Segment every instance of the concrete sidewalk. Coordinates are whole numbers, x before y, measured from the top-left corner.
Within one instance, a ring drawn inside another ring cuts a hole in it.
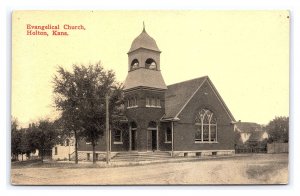
[[[217,156],[213,156],[193,157],[171,157],[167,159],[150,160],[144,161],[133,160],[131,161],[114,161],[113,159],[107,164],[105,160],[103,161],[97,161],[97,163],[93,166],[101,168],[117,167],[134,166],[145,165],[163,163],[172,163],[189,162],[198,161],[222,159],[233,159],[239,157],[246,157],[250,155],[248,154],[239,154],[237,155]],[[89,164],[93,165],[91,161],[85,161],[83,162],[79,162],[79,164],[83,164],[85,165]]]

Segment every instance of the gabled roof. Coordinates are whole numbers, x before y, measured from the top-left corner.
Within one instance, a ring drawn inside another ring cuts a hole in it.
[[[186,102],[190,99],[195,92],[203,83],[207,77],[207,76],[203,77],[190,80],[179,83],[174,84],[167,86],[167,90],[165,96],[165,114],[164,118],[175,118],[181,109],[185,106]]]
[[[167,89],[167,87],[164,81],[160,71],[142,68],[132,71],[130,71],[127,76],[124,85],[124,90],[126,90],[137,87],[147,87],[161,89]]]
[[[208,76],[203,76],[205,77],[202,77],[186,81],[167,86],[168,88],[166,92],[165,99],[165,115],[162,119],[169,119],[171,118],[176,119],[181,112],[198,91],[204,83],[206,80],[212,88],[212,89],[224,108],[231,119],[232,121],[236,121],[235,120],[234,118],[221,97],[210,80]]]
[[[262,129],[261,125],[257,124],[258,123],[248,122],[240,122],[236,123],[236,128],[237,128],[239,132],[248,133],[256,132],[257,131],[261,131]]]

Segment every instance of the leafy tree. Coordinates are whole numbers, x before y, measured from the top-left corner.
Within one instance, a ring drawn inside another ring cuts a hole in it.
[[[39,156],[41,157],[42,163],[47,152],[51,151],[51,150],[54,146],[60,142],[60,134],[56,127],[55,128],[54,123],[53,123],[46,119],[47,120],[40,120],[36,126],[34,123],[28,128],[28,141],[30,145],[29,146],[30,149],[38,149],[39,151]]]
[[[23,128],[19,130],[21,138],[21,139],[19,147],[19,152],[22,156],[22,160],[23,162],[23,157],[24,153],[27,157],[30,157],[30,153],[36,150],[34,149],[32,149],[29,142],[29,136],[27,131],[28,130]]]
[[[269,123],[266,127],[267,131],[269,135],[269,142],[288,142],[289,140],[289,117],[274,117],[276,118],[269,122]]]
[[[83,88],[81,80],[82,76],[68,71],[61,67],[58,67],[57,73],[54,77],[53,81],[54,87],[54,102],[57,109],[62,112],[59,120],[61,123],[61,127],[65,135],[69,137],[74,137],[75,141],[75,163],[78,164],[78,143],[82,129],[79,116],[80,112],[79,109],[80,101],[83,96],[83,92],[80,90]],[[75,69],[75,64],[74,67]]]
[[[18,160],[18,154],[20,154],[21,135],[21,133],[19,129],[18,128],[18,122],[16,118],[12,118],[11,121],[11,154],[13,159]]]
[[[115,81],[115,73],[111,70],[106,71],[101,65],[100,62],[94,65],[84,66],[73,65],[73,72],[70,72],[61,67],[58,68],[58,75],[54,76],[54,81],[55,104],[58,110],[62,112],[61,118],[65,128],[65,132],[70,135],[74,136],[75,140],[75,163],[78,163],[77,148],[77,143],[80,138],[84,138],[86,141],[91,143],[93,150],[93,163],[96,163],[95,148],[100,137],[104,136],[105,126],[105,116],[106,112],[105,101],[105,97],[108,93],[110,96],[110,100],[109,105],[111,117],[116,114],[121,103],[120,98],[122,94],[122,88],[120,84]]]

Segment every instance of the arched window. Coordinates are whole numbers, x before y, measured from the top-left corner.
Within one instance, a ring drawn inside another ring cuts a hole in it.
[[[132,122],[130,123],[131,129],[135,129],[133,130],[137,129],[137,126],[135,122]]]
[[[155,61],[151,58],[148,58],[145,63],[145,67],[148,69],[157,70],[157,66]]]
[[[134,59],[131,64],[131,70],[137,69],[139,66],[139,61],[136,59]]]
[[[157,129],[157,127],[156,122],[152,121],[150,121],[148,125],[148,129]]]
[[[217,140],[217,120],[213,112],[207,109],[201,109],[200,112],[197,113],[195,120],[196,131],[195,134],[195,141],[202,142],[216,142]]]

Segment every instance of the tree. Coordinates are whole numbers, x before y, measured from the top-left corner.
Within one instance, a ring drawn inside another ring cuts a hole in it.
[[[45,120],[40,120],[36,126],[33,122],[32,124],[28,129],[28,141],[30,145],[29,149],[38,149],[39,151],[39,156],[41,157],[42,163],[47,152],[51,152],[51,150],[54,146],[60,142],[60,134],[57,128],[55,127],[53,122],[51,122],[47,119]]]
[[[12,159],[14,160],[18,160],[18,154],[20,154],[21,135],[21,133],[19,129],[18,128],[18,123],[17,119],[12,117],[11,122],[11,151]]]
[[[69,137],[74,137],[75,141],[75,164],[79,163],[78,162],[78,143],[82,129],[79,116],[80,111],[79,110],[80,99],[79,98],[83,97],[83,92],[79,91],[83,88],[81,81],[82,76],[68,71],[61,67],[58,67],[57,73],[54,77],[53,81],[54,87],[53,91],[54,93],[54,100],[55,106],[57,110],[61,111],[61,115],[60,120],[62,129],[64,134]],[[75,69],[75,64],[74,67]]]
[[[29,157],[31,152],[35,151],[35,149],[32,149],[29,142],[29,136],[27,131],[28,130],[23,128],[19,130],[21,138],[19,148],[19,152],[22,156],[22,162],[23,160],[23,156],[25,153],[27,157]]]
[[[86,141],[91,143],[93,150],[93,163],[96,163],[95,148],[100,137],[104,136],[105,124],[105,95],[110,94],[110,107],[111,115],[115,114],[117,109],[121,102],[120,100],[122,89],[121,85],[115,81],[115,73],[111,70],[106,71],[101,65],[100,62],[94,65],[84,66],[73,65],[73,72],[70,72],[61,67],[58,68],[58,75],[55,76],[53,81],[54,85],[55,102],[56,108],[62,112],[61,118],[64,123],[65,130],[67,134],[72,134],[75,138],[75,163],[78,163],[77,148],[77,144],[80,138],[84,138]]]
[[[288,142],[289,140],[289,117],[274,117],[276,118],[269,122],[269,123],[266,127],[267,131],[269,135],[269,142]]]

